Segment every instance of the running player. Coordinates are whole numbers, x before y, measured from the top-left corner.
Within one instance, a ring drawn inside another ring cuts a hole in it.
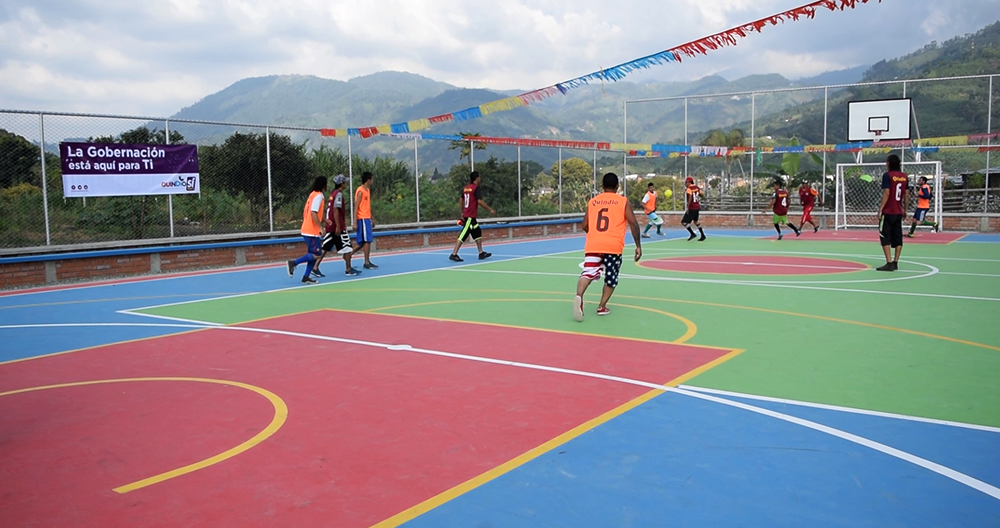
[[[698,229],[700,234],[699,241],[705,241],[706,237],[702,228],[699,223],[701,190],[694,182],[693,177],[687,177],[685,182],[686,186],[685,203],[685,211],[681,223],[687,229],[690,234],[688,241],[695,239],[697,236],[689,225],[693,222]]]
[[[315,259],[322,253],[321,242],[324,232],[323,223],[320,216],[323,212],[324,196],[327,186],[327,177],[319,176],[314,181],[311,188],[311,192],[305,203],[303,211],[303,220],[300,231],[307,245],[307,253],[295,260],[288,260],[286,264],[289,277],[293,277],[297,265],[303,263],[307,264],[304,275],[301,280],[302,283],[316,283],[317,281],[310,276],[315,264]]]
[[[787,216],[789,201],[788,191],[784,189],[784,182],[780,179],[776,179],[774,183],[775,191],[769,204],[765,210],[773,209],[773,224],[778,234],[778,240],[782,240],[781,224],[785,224],[793,230],[797,238],[801,233],[799,229],[788,221]]]
[[[938,231],[938,223],[925,220],[930,207],[930,201],[932,197],[932,192],[926,177],[921,176],[919,179],[919,186],[917,192],[918,203],[914,213],[913,218],[909,232],[906,236],[912,238],[919,221],[921,225],[932,226],[935,232]]]
[[[619,180],[615,173],[608,173],[603,176],[602,186],[604,191],[589,201],[582,223],[583,230],[587,233],[585,245],[585,260],[574,300],[573,311],[574,320],[583,321],[584,309],[583,296],[592,281],[600,279],[603,268],[605,274],[602,295],[596,312],[598,316],[611,314],[606,305],[618,283],[618,276],[622,261],[622,254],[625,244],[626,226],[630,229],[635,245],[634,259],[637,263],[642,256],[639,226],[627,198],[617,194]]]
[[[479,186],[480,174],[473,170],[470,174],[470,183],[464,187],[459,202],[462,213],[461,230],[456,244],[452,253],[449,257],[450,261],[460,262],[464,261],[458,255],[458,251],[467,237],[471,236],[475,242],[479,252],[478,257],[481,261],[493,255],[483,250],[481,238],[483,234],[477,221],[478,209],[480,205],[484,207],[495,215],[495,210],[488,206],[482,197],[482,192]]]
[[[356,190],[354,200],[355,207],[356,231],[356,239],[358,247],[363,248],[364,258],[365,262],[363,266],[366,269],[378,269],[377,265],[373,264],[370,260],[371,243],[373,242],[373,220],[371,212],[371,204],[370,189],[373,176],[371,173],[366,171],[362,175],[361,181],[362,185]]]
[[[818,191],[810,186],[809,182],[803,181],[798,191],[800,202],[803,208],[799,229],[803,229],[807,222],[814,227],[814,233],[818,232],[819,226],[813,220],[811,213],[814,207],[818,195]]]
[[[879,271],[896,271],[903,244],[902,221],[906,214],[906,209],[908,186],[908,176],[901,171],[901,161],[898,155],[892,154],[887,157],[886,165],[887,170],[882,179],[882,195],[879,210],[879,229],[880,241],[887,264],[875,269]],[[895,250],[894,259],[890,255],[890,247]]]
[[[323,240],[323,253],[317,261],[312,273],[314,276],[325,277],[318,268],[328,252],[334,251],[338,254],[343,256],[346,266],[346,276],[354,276],[361,273],[351,266],[352,251],[360,248],[356,245],[352,246],[352,241],[346,230],[346,219],[343,188],[348,179],[343,175],[337,175],[333,180],[335,186],[328,201],[326,220],[326,234]]]
[[[657,195],[656,191],[654,187],[654,183],[650,182],[647,187],[647,192],[642,199],[643,209],[649,220],[649,221],[642,235],[643,238],[651,238],[648,234],[649,229],[654,225],[656,226],[656,232],[658,236],[663,236],[661,228],[663,221],[656,213]]]

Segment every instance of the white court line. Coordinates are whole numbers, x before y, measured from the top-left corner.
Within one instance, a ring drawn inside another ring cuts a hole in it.
[[[807,255],[836,256],[862,258],[872,259],[882,261],[885,256],[872,254],[847,254],[815,252],[772,251],[750,250],[741,249],[737,250],[732,249],[728,250],[718,249],[685,248],[676,251],[715,253],[731,254],[733,251],[737,251],[748,254],[767,254],[790,255]],[[990,259],[959,258],[953,257],[943,257],[919,256],[919,258],[927,260],[940,260],[966,262],[989,262],[1000,263],[1000,260]],[[661,250],[663,255],[673,254],[675,251]],[[657,254],[661,254],[658,250]]]
[[[0,329],[48,328],[77,327],[156,327],[201,329],[206,328],[217,328],[216,323],[209,323],[195,322],[199,324],[181,324],[159,323],[44,323],[30,324],[0,325]],[[114,345],[112,343],[107,346]]]
[[[693,264],[723,264],[721,265],[733,264],[762,267],[781,267],[796,268],[819,269],[828,269],[854,271],[866,271],[870,268],[860,268],[837,266],[809,265],[797,264],[766,263],[750,262],[720,261],[714,261],[682,260],[673,258],[667,260],[670,262]]]
[[[725,396],[763,401],[842,412],[911,421],[991,432],[1000,434],[1000,427],[996,427],[928,418],[855,408],[809,402],[757,395],[686,385],[680,385],[682,389]]]
[[[619,277],[637,280],[649,280],[673,282],[686,282],[765,287],[802,289],[824,291],[907,296],[954,299],[961,300],[974,300],[1000,302],[1000,298],[979,297],[924,293],[904,292],[821,287],[817,286],[801,286],[793,284],[750,281],[730,281],[707,279],[693,279],[677,277],[658,277],[642,275],[620,274]],[[487,273],[548,276],[578,277],[579,274],[569,273],[535,272],[500,270],[483,270],[458,269],[454,271],[477,273]]]
[[[275,334],[358,345],[442,357],[585,377],[623,383],[687,396],[741,409],[809,428],[880,452],[926,469],[1000,500],[1000,489],[961,472],[875,441],[818,423],[767,409],[698,392],[627,378],[596,373],[499,359],[418,348],[403,344],[390,344],[286,331],[247,327],[225,326],[211,329]],[[119,323],[82,323],[75,326],[112,326]],[[147,325],[152,326],[171,326],[205,328],[192,325]],[[10,327],[37,326],[46,325],[10,325]]]
[[[266,294],[305,288],[327,285],[355,283],[361,281],[384,278],[403,276],[412,274],[454,269],[489,263],[491,261],[485,260],[450,266],[407,271],[382,275],[368,275],[335,282],[312,285],[300,285],[277,289],[216,297],[190,300],[121,310],[115,313],[131,315],[141,315],[149,317],[159,317],[148,314],[139,314],[135,311],[148,310],[204,302],[208,302],[243,297],[260,294]],[[520,256],[492,262],[505,262],[533,258],[539,255],[524,255]],[[571,250],[562,252],[550,253],[556,255],[573,252],[578,250]]]

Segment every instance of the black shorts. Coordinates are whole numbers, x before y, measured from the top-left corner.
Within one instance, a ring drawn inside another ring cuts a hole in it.
[[[899,214],[884,214],[881,218],[879,229],[880,241],[882,246],[888,246],[895,248],[903,245],[903,229],[902,227],[903,215]]]
[[[472,217],[462,218],[462,228],[458,240],[463,241],[470,235],[472,236],[473,240],[479,240],[482,236],[482,232],[480,227],[477,222],[477,219]]]
[[[683,216],[681,223],[685,225],[689,224],[693,222],[697,224],[699,221],[700,210],[687,210]]]
[[[324,237],[322,243],[322,249],[327,252],[338,252],[345,247],[345,243],[344,236],[346,233],[338,235],[333,234],[328,232]],[[349,243],[350,239],[348,235],[347,239],[347,243]]]

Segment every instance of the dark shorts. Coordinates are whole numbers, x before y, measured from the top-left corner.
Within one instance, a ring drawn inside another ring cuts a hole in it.
[[[479,240],[482,236],[482,232],[476,218],[472,217],[462,218],[462,228],[459,235],[458,240],[463,241],[470,235],[472,236],[473,240]]]
[[[322,249],[327,252],[338,252],[346,246],[350,244],[350,236],[345,237],[346,233],[337,235],[328,232],[323,239]]]
[[[608,287],[615,288],[618,284],[618,277],[622,262],[622,254],[608,254],[586,253],[583,265],[583,270],[581,276],[592,281],[600,279],[603,270],[604,273],[604,282]]]
[[[879,227],[880,242],[882,246],[888,246],[895,248],[903,245],[903,229],[902,227],[903,215],[897,214],[883,214]]]
[[[681,223],[685,225],[689,224],[693,222],[697,224],[699,221],[700,210],[688,210],[683,216]]]
[[[922,221],[925,219],[929,209],[916,208],[913,216],[916,221]]]
[[[322,254],[321,247],[321,238],[317,236],[302,235],[307,245],[307,254],[318,255]]]

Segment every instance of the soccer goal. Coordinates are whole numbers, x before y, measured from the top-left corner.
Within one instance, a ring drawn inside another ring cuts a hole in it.
[[[836,190],[835,229],[866,228],[876,228],[878,221],[878,209],[882,194],[881,184],[882,176],[886,171],[885,163],[863,163],[859,164],[837,164],[836,169]],[[943,183],[941,162],[903,162],[902,169],[909,177],[907,212],[911,217],[917,204],[917,190],[920,176],[926,177],[932,189],[932,194],[928,218],[942,226],[942,197]]]

